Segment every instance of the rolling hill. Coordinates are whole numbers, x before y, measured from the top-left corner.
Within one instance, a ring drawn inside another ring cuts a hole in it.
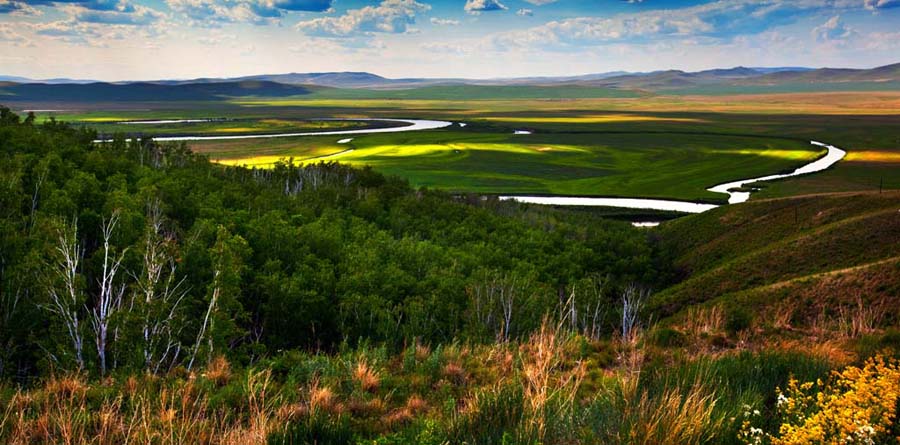
[[[107,97],[111,100],[148,100],[165,97],[175,100],[205,100],[210,98],[252,96],[277,97],[308,94],[311,86],[361,91],[372,90],[376,93],[337,93],[337,96],[358,98],[385,97],[380,91],[423,90],[414,94],[386,94],[392,96],[426,97],[431,92],[442,92],[453,88],[476,87],[567,87],[633,90],[680,94],[715,94],[859,90],[900,89],[900,63],[869,69],[778,67],[738,67],[690,72],[679,70],[671,70],[641,73],[612,72],[565,76],[482,79],[446,78],[389,78],[366,72],[337,72],[266,74],[229,78],[201,78],[186,80],[163,80],[107,83],[60,79],[36,81],[14,76],[0,76],[0,80],[15,82],[20,86],[2,88],[0,94],[11,96],[16,100],[89,100],[93,97]],[[502,98],[509,97],[508,93],[494,94]],[[80,85],[73,89],[67,85]]]
[[[654,296],[653,307],[666,317],[698,304],[722,304],[742,307],[764,317],[770,309],[788,304],[802,306],[807,314],[854,303],[857,297],[867,304],[900,304],[900,191],[891,192],[837,193],[754,201],[739,205],[722,207],[706,213],[673,221],[661,226],[660,235],[674,256],[676,265],[686,277],[680,282]]]
[[[284,84],[267,81],[241,81],[237,82],[215,82],[168,85],[148,83],[113,84],[107,83],[73,84],[22,84],[10,83],[0,86],[0,95],[6,101],[63,101],[86,102],[141,101],[197,101],[214,100],[230,97],[279,97],[303,95],[312,93],[311,87]]]

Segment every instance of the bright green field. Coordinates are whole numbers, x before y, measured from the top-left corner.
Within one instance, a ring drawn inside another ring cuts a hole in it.
[[[334,144],[337,137],[298,138],[293,141],[264,141],[249,157],[243,150],[225,149],[209,156],[231,165],[267,166],[281,158],[294,157],[295,161],[327,159],[357,165],[369,165],[380,171],[408,178],[414,185],[457,191],[492,193],[512,193],[659,197],[688,199],[721,200],[724,196],[704,191],[708,187],[731,179],[770,174],[808,162],[820,153],[812,147],[799,141],[716,135],[571,134],[543,134],[519,135],[456,131],[440,131],[369,135],[357,137],[349,144]]]
[[[408,179],[414,185],[456,191],[481,193],[651,197],[722,202],[725,196],[704,191],[716,183],[788,171],[820,155],[807,141],[819,140],[872,155],[851,157],[825,172],[769,184],[753,198],[836,191],[900,188],[900,131],[900,117],[893,111],[900,102],[898,93],[838,93],[743,96],[738,100],[721,96],[689,97],[656,96],[568,99],[501,98],[505,94],[524,94],[522,90],[479,88],[484,100],[452,100],[439,98],[452,93],[452,86],[431,90],[432,98],[419,90],[410,98],[387,99],[379,97],[348,99],[319,97],[191,103],[94,104],[80,109],[64,103],[58,107],[70,111],[41,114],[38,119],[53,115],[62,120],[79,121],[108,133],[120,126],[109,121],[172,118],[229,118],[228,122],[141,127],[149,134],[218,134],[343,129],[321,118],[377,117],[438,119],[465,122],[467,126],[413,133],[356,135],[350,144],[336,144],[341,136],[190,142],[191,148],[225,164],[267,167],[282,159],[293,158],[297,162],[337,161],[367,166]],[[533,135],[512,135],[517,128],[534,131]],[[558,91],[563,97],[575,90]]]

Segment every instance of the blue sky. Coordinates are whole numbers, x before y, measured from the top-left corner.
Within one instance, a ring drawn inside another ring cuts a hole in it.
[[[391,77],[503,77],[578,74],[621,70],[698,69],[738,66],[812,66],[869,67],[900,62],[900,0],[347,0],[0,0],[0,73],[37,78],[58,77],[127,80],[324,71],[368,71]]]

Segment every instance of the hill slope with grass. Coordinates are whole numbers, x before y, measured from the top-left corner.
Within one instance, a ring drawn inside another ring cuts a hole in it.
[[[0,86],[0,95],[7,101],[71,101],[78,102],[133,101],[200,101],[221,100],[228,97],[280,97],[306,95],[311,93],[310,87],[283,84],[269,81],[239,81],[235,82],[215,82],[166,85],[151,83],[112,84],[108,83],[70,84],[59,84],[39,83],[19,84],[11,83]]]
[[[763,314],[769,309],[790,304],[802,306],[808,316],[811,310],[825,311],[856,303],[896,306],[900,292],[900,191],[812,195],[750,202],[742,205],[722,207],[706,213],[673,221],[662,226],[660,235],[674,256],[676,267],[687,277],[678,284],[657,294],[651,305],[665,315],[672,315],[692,305],[725,303],[742,307],[748,311]]]

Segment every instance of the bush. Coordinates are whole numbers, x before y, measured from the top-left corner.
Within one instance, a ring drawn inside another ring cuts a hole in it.
[[[661,347],[678,347],[686,345],[686,335],[677,330],[669,328],[659,328],[652,333],[651,340],[654,345]]]
[[[341,416],[334,418],[324,414],[318,413],[291,424],[282,432],[270,435],[268,439],[268,445],[346,445],[353,442],[353,435],[350,424],[346,416]]]
[[[752,316],[746,308],[740,307],[733,307],[728,310],[725,328],[729,334],[735,334],[746,329],[750,328],[752,320]]]

